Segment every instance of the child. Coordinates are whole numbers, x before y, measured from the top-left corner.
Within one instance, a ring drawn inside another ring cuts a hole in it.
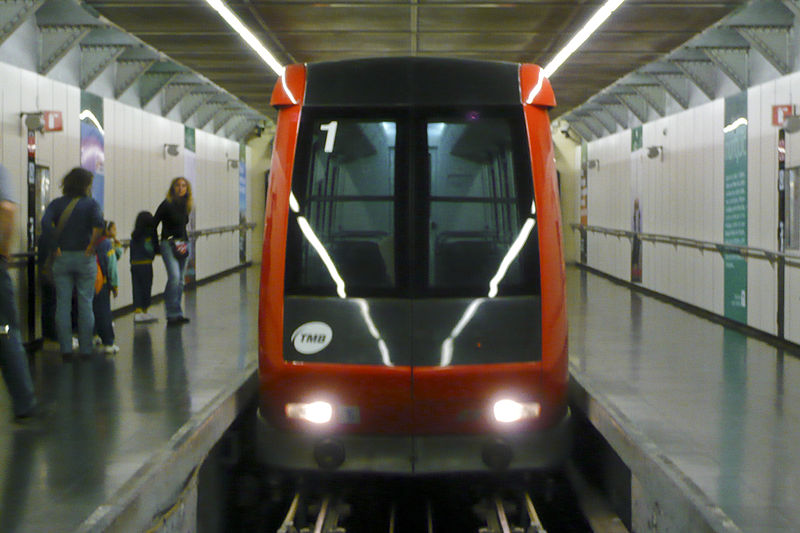
[[[160,253],[154,218],[150,211],[141,211],[137,215],[133,232],[131,236],[130,246],[131,258],[130,256],[134,312],[134,323],[152,322],[158,319],[147,311],[151,301],[153,274],[152,262],[156,254]]]
[[[119,347],[114,343],[115,337],[114,333],[110,301],[111,292],[116,297],[118,293],[118,274],[117,263],[123,252],[121,244],[116,237],[116,224],[112,221],[108,221],[105,226],[103,236],[96,246],[98,266],[102,280],[94,286],[96,293],[93,302],[93,306],[95,318],[95,329],[100,338],[101,344],[98,349],[101,353],[112,354],[119,352]]]

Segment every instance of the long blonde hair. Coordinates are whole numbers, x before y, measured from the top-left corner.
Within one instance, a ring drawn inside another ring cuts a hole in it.
[[[180,176],[173,179],[170,184],[166,197],[167,201],[173,202],[177,199],[174,193],[174,189],[179,180],[183,180],[186,184],[187,188],[187,191],[185,196],[186,200],[187,213],[191,212],[193,208],[193,203],[192,188],[191,183],[184,177]]]

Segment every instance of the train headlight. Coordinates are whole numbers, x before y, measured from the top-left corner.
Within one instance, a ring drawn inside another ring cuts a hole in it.
[[[541,411],[541,405],[537,402],[526,402],[522,403],[508,399],[503,399],[498,401],[494,404],[493,411],[494,417],[498,422],[509,423],[516,422],[523,419],[530,418],[534,418],[538,417]]]
[[[288,403],[285,408],[286,416],[291,419],[301,419],[316,424],[324,424],[331,421],[333,414],[333,409],[330,403],[322,401],[316,401],[308,403]]]

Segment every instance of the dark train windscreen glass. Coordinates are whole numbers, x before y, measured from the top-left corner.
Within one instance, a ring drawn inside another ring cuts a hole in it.
[[[315,109],[303,110],[293,179],[290,220],[287,244],[286,294],[327,295],[368,296],[396,296],[400,297],[528,295],[539,293],[539,265],[536,216],[528,148],[521,108],[419,111],[412,113],[357,114]]]

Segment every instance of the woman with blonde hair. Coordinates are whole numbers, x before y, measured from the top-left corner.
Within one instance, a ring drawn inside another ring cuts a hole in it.
[[[168,278],[164,294],[167,321],[168,325],[180,325],[190,321],[183,314],[181,303],[184,284],[184,276],[189,254],[189,243],[186,227],[189,221],[189,215],[193,208],[193,201],[190,183],[183,177],[177,177],[172,180],[166,196],[157,209],[153,219],[156,229],[161,223],[161,239],[160,250],[166,269]]]

